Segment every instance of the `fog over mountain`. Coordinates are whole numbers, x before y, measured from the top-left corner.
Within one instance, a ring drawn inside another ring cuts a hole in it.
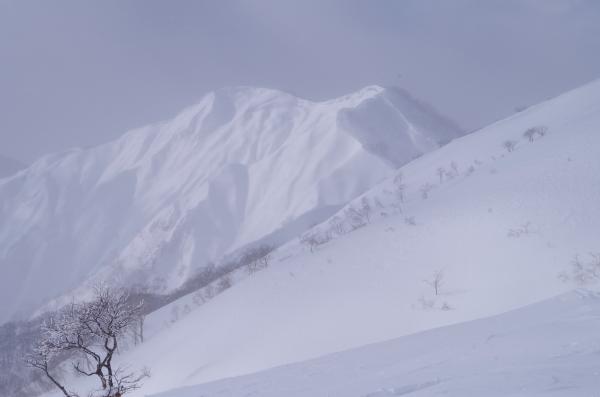
[[[25,164],[6,156],[0,155],[0,178],[11,176],[19,170],[25,168]]]
[[[590,396],[599,391],[600,251],[600,3],[592,0],[385,0],[130,1],[0,1],[0,397],[371,397],[416,396],[557,397]]]
[[[331,99],[373,84],[404,87],[458,122],[467,131],[512,114],[516,107],[528,106],[597,78],[600,67],[600,3],[594,0],[414,0],[369,2],[358,0],[257,1],[250,2],[238,0],[165,2],[158,0],[105,1],[92,3],[69,0],[56,2],[7,0],[0,2],[0,60],[3,66],[0,76],[0,152],[28,163],[45,154],[75,147],[88,147],[113,140],[132,128],[167,119],[208,92],[226,86],[246,85],[279,89],[301,97],[317,100]]]

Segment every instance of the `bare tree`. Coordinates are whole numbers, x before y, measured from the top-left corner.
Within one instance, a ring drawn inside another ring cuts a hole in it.
[[[510,140],[505,140],[502,145],[508,152],[512,152],[515,150],[516,146],[516,141]]]
[[[138,374],[114,365],[113,360],[120,343],[139,321],[142,303],[132,304],[127,291],[110,289],[104,285],[95,288],[93,301],[79,303],[73,303],[56,315],[51,317],[42,325],[41,334],[34,348],[34,352],[26,358],[26,363],[30,366],[42,371],[46,376],[65,396],[72,397],[77,395],[67,390],[50,371],[58,365],[58,357],[68,355],[76,374],[84,376],[95,377],[100,381],[101,389],[91,393],[90,396],[110,397],[123,394],[140,387],[140,381],[148,375],[147,371]]]
[[[368,224],[369,222],[370,224],[371,218],[372,208],[370,204],[369,200],[366,196],[361,199],[361,204],[360,211],[364,217]]]
[[[132,331],[134,340],[134,344],[136,345],[139,343],[143,343],[144,341],[144,330],[145,318],[146,316],[144,314],[140,313],[137,320],[136,325],[135,323]]]
[[[435,270],[431,278],[423,280],[423,282],[433,288],[436,296],[440,293],[443,283],[444,275],[443,270]]]
[[[396,195],[399,201],[402,203],[404,202],[405,192],[406,185],[403,182],[403,176],[402,172],[399,172],[394,178],[394,184],[396,188]]]

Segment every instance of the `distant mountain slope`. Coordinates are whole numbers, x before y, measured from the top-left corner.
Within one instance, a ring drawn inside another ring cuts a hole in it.
[[[0,179],[6,177],[10,176],[22,169],[25,168],[25,165],[11,158],[4,156],[0,155]]]
[[[326,102],[311,102],[274,90],[243,87],[224,89],[211,93],[170,121],[129,132],[118,140],[92,149],[71,151],[42,158],[18,176],[0,184],[0,301],[11,303],[0,306],[0,322],[19,311],[33,308],[49,298],[81,286],[82,282],[103,279],[119,284],[140,284],[168,290],[177,287],[195,270],[233,250],[260,239],[282,243],[312,224],[326,218],[347,202],[392,173],[396,167],[459,136],[461,132],[453,125],[404,93],[369,87],[353,94]]]
[[[239,397],[247,396],[276,397],[321,397],[342,396],[346,397],[439,396],[456,397],[473,396],[559,396],[563,397],[593,395],[600,386],[597,371],[598,338],[596,331],[600,325],[600,296],[582,291],[568,294],[498,316],[438,329],[327,356],[313,360],[276,368],[250,375],[161,393],[155,397],[183,397],[216,396]]]
[[[490,316],[555,296],[579,286],[578,280],[589,277],[585,285],[591,287],[598,283],[596,261],[589,253],[600,253],[598,230],[600,223],[600,132],[600,81],[596,81],[459,139],[402,167],[398,173],[349,203],[333,217],[308,232],[317,243],[311,246],[295,240],[277,250],[268,268],[250,276],[241,271],[233,277],[234,286],[210,300],[195,295],[182,298],[148,317],[148,341],[122,356],[125,362],[152,367],[153,376],[140,393],[146,394],[244,374],[386,340],[440,326]],[[546,126],[545,135],[536,134],[531,142],[524,132],[537,126]],[[437,295],[433,285],[436,271],[442,274]],[[437,357],[431,353],[422,365],[430,365]],[[577,256],[584,269],[583,273],[572,263]],[[369,218],[357,214],[370,207]],[[398,197],[401,184],[404,202]]]

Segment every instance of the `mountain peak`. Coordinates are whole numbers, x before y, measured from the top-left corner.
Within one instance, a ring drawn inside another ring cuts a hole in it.
[[[393,173],[396,167],[461,134],[433,113],[429,115],[413,102],[399,99],[380,87],[370,86],[352,94],[321,102],[305,100],[277,90],[251,87],[229,87],[212,92],[171,120],[131,131],[115,141],[99,146],[45,157],[9,183],[0,181],[0,218],[8,220],[0,224],[0,266],[13,276],[0,280],[0,298],[14,303],[0,308],[0,322],[19,310],[34,307],[45,299],[61,295],[86,281],[113,279],[117,282],[159,285],[166,290],[176,288],[196,269],[252,243],[281,244],[316,222],[321,221],[350,200]],[[81,243],[81,234],[85,230],[86,240]]]

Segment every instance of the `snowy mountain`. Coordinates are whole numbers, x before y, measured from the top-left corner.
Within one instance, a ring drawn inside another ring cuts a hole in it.
[[[461,132],[454,125],[402,91],[369,87],[350,95],[325,102],[312,102],[273,90],[252,88],[228,88],[208,94],[198,104],[187,109],[172,120],[129,132],[116,141],[97,147],[46,156],[12,178],[0,181],[0,301],[0,322],[36,308],[43,302],[100,279],[121,285],[152,285],[155,291],[167,291],[177,287],[196,270],[247,244],[259,241],[281,244],[316,222],[324,220],[347,202],[393,173],[397,167],[459,136]]]
[[[0,155],[0,179],[10,176],[22,169],[25,168],[25,165],[11,158],[4,156]]]
[[[597,366],[597,353],[600,346],[596,331],[600,325],[600,295],[578,291],[494,317],[441,328],[308,361],[281,367],[250,375],[161,393],[156,397],[210,397],[214,396],[235,397],[251,396],[272,397],[339,397],[445,396],[452,397],[477,396],[579,396],[594,395],[600,385]]]
[[[276,251],[268,268],[249,275],[243,268],[230,277],[233,285],[216,296],[200,291],[174,302],[147,317],[147,342],[121,355],[121,361],[151,368],[153,374],[138,396],[246,374],[449,325],[503,313],[582,287],[596,288],[600,268],[598,234],[600,222],[600,155],[600,81],[596,81],[459,139],[413,161],[342,208],[337,213],[308,232],[313,238],[294,239]],[[544,366],[553,354],[587,354],[598,347],[589,337],[576,334],[576,327],[598,324],[586,314],[589,310],[555,300],[522,312],[456,328],[444,329],[390,343],[391,358],[380,352],[388,346],[367,348],[365,368],[357,374],[351,365],[345,373],[342,361],[357,359],[353,352],[291,367],[248,378],[198,388],[191,396],[209,395],[239,395],[239,385],[256,380],[257,395],[267,395],[264,377],[274,374],[294,377],[297,371],[325,383],[321,371],[341,367],[331,378],[332,396],[341,378],[347,380],[363,374],[368,389],[362,396],[390,395],[392,389],[416,391],[415,385],[436,382],[429,390],[444,391],[446,379],[452,392],[479,387],[473,377],[458,379],[457,370],[485,366],[485,370],[494,371],[493,353],[498,352],[500,362],[515,388],[527,374],[534,376],[535,390],[552,382],[552,375],[571,364],[589,370],[589,356],[577,356]],[[523,357],[519,351],[502,351],[507,344],[547,337],[536,330],[560,325],[571,316],[570,309],[578,313],[566,331],[530,350],[532,370],[517,366]],[[485,358],[466,352],[470,341],[462,339],[461,333],[477,336],[476,347],[489,337],[494,324],[499,325],[490,343],[495,346]],[[413,342],[431,346],[414,356],[416,364],[402,356]],[[417,369],[418,381],[396,375],[401,368]],[[454,367],[454,354],[466,355],[465,367]],[[564,371],[555,384],[567,387],[571,378]],[[497,386],[502,379],[489,372],[485,381]],[[188,397],[189,391],[172,391],[168,397]],[[378,366],[390,364],[390,379]],[[577,388],[593,382],[584,376]],[[270,380],[275,388],[287,379]],[[593,298],[591,313],[597,310],[597,298]],[[313,390],[305,380],[302,391]],[[564,344],[570,339],[581,346]],[[522,323],[521,318],[530,318],[532,323]],[[561,346],[545,349],[554,342]],[[557,323],[547,322],[555,315]]]

